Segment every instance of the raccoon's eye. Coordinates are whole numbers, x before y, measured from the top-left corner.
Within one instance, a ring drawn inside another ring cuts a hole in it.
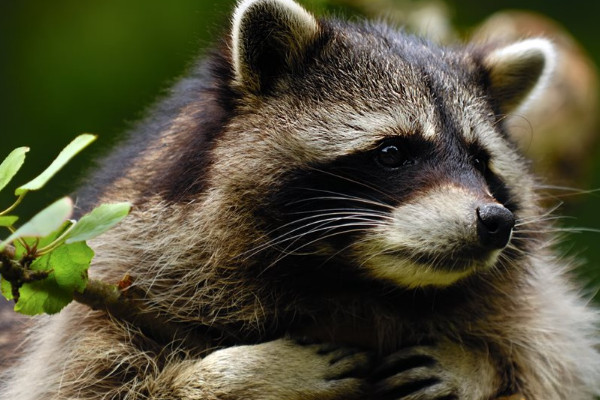
[[[483,158],[479,157],[473,157],[472,162],[474,166],[477,170],[483,174],[487,171],[487,163]]]
[[[401,146],[394,144],[384,144],[378,149],[376,157],[376,161],[382,166],[386,168],[397,168],[403,166],[410,165],[414,164],[414,160],[407,150]]]
[[[483,175],[485,176],[487,172],[489,163],[489,157],[486,152],[479,150],[481,151],[477,151],[470,157],[472,165]]]

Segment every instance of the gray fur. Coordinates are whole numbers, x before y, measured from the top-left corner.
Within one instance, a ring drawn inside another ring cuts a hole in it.
[[[85,191],[80,203],[84,209],[99,201],[135,201],[134,211],[125,223],[92,243],[97,256],[91,271],[94,277],[117,282],[126,272],[135,278],[134,286],[146,293],[146,305],[186,329],[210,329],[199,343],[161,343],[132,326],[74,304],[55,317],[41,317],[26,341],[26,354],[2,381],[0,399],[315,399],[443,399],[482,400],[520,393],[528,400],[593,399],[599,392],[598,313],[588,306],[568,279],[569,265],[552,254],[545,211],[538,206],[535,182],[504,130],[503,117],[539,91],[550,70],[551,45],[542,40],[523,42],[506,51],[493,46],[442,48],[384,26],[315,19],[290,0],[243,1],[234,16],[234,37],[174,89],[170,100],[163,102],[98,173],[107,186]],[[475,209],[482,204],[495,204],[511,210],[517,220],[509,245],[499,250],[480,252]],[[404,143],[409,150],[402,165],[387,169],[376,159],[385,143]],[[127,158],[125,176],[116,173],[121,158]],[[479,249],[477,254],[464,254],[464,249]]]

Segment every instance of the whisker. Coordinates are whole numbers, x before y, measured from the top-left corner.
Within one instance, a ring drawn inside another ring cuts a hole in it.
[[[363,226],[371,228],[373,227],[373,223],[353,223],[355,222],[346,224],[330,226],[320,226],[312,230],[295,236],[295,240],[291,243],[284,249],[281,251],[288,251],[289,248],[300,239],[303,237],[317,233],[322,231],[327,232],[338,229],[353,226]],[[300,248],[308,245],[316,243],[316,242],[330,237],[332,236],[327,235],[325,236],[321,236],[307,243],[302,245]],[[292,240],[292,238],[289,239]]]
[[[328,194],[331,196],[312,197],[289,203],[287,204],[294,204],[305,201],[310,201],[314,199],[329,200],[348,200],[355,201],[361,203],[372,205],[389,209],[395,208],[386,203],[365,198],[356,196],[352,196],[347,194],[330,191],[322,189],[318,189],[307,187],[297,187],[296,189],[316,192],[321,193]]]
[[[533,230],[522,230],[520,229],[515,231],[514,233],[573,233],[578,233],[585,232],[600,233],[600,229],[581,227],[554,227],[552,228],[548,228]]]
[[[552,194],[551,197],[567,197],[581,195],[594,194],[600,192],[600,188],[592,189],[583,189],[565,186],[552,185],[548,184],[538,184],[535,188],[542,190],[553,190],[569,192],[571,193],[557,194]]]
[[[317,210],[314,212],[324,211],[328,211],[323,213],[309,216],[293,221],[277,227],[266,233],[265,236],[268,236],[282,229],[304,222],[317,219],[317,220],[308,224],[305,224],[288,231],[272,239],[268,243],[264,243],[259,246],[268,246],[271,242],[279,240],[293,233],[306,228],[306,227],[326,221],[348,219],[355,219],[363,221],[370,221],[374,222],[382,216],[362,211],[361,213],[353,212],[328,212],[332,210]],[[239,255],[243,255],[256,249],[254,247]],[[322,219],[325,217],[332,217],[335,216],[341,216],[338,218],[332,218]]]
[[[515,227],[517,227],[529,225],[533,225],[537,223],[555,221],[567,220],[569,219],[574,220],[575,218],[574,217],[564,216],[551,216],[553,217],[548,217],[535,219],[531,219],[527,221],[523,221],[521,220],[515,223]]]
[[[517,222],[518,223],[522,221],[532,221],[532,220],[536,221],[542,219],[551,215],[557,210],[565,203],[561,202],[560,202],[554,206],[543,213],[544,214],[529,217],[523,218],[518,219]]]
[[[360,221],[351,223],[357,225],[372,226],[377,223],[377,221],[369,218],[365,218],[355,214],[347,216],[322,219],[300,226],[277,237],[261,245],[247,251],[241,254],[242,255],[249,253],[244,259],[247,259],[268,248],[273,248],[281,244],[291,240],[295,242],[295,240],[315,233],[327,229],[336,229],[345,226],[349,224],[339,225],[330,225],[331,222],[335,222],[349,220]],[[297,234],[293,233],[304,230],[314,225],[313,229]],[[330,215],[338,215],[334,213]]]
[[[348,200],[355,201],[359,203],[362,203],[390,209],[395,208],[388,204],[383,202],[356,196],[352,196],[346,193],[341,193],[323,189],[319,189],[308,187],[296,187],[296,189],[306,190],[307,191],[327,194],[331,196],[315,197],[311,197],[301,200],[304,201],[309,201],[314,199],[333,200]],[[291,202],[293,203],[288,204],[295,204],[295,202]]]
[[[333,177],[350,182],[369,189],[386,197],[394,201],[396,200],[392,195],[383,191],[378,188],[356,180],[337,174],[327,171],[318,168],[312,167],[313,170]]]
[[[307,255],[314,254],[314,252],[306,253],[298,253],[298,251],[313,244],[325,239],[333,237],[350,233],[359,232],[369,231],[371,227],[369,225],[369,229],[365,228],[349,229],[344,231],[338,232],[333,233],[328,235],[322,236],[309,242],[305,243],[298,247],[292,250],[287,250],[287,248],[281,251],[280,256],[276,259],[263,270],[261,274],[267,270],[271,268],[278,263],[284,258],[291,255]],[[348,226],[353,226],[352,224],[348,224]]]
[[[298,215],[311,214],[315,212],[327,211],[336,212],[340,214],[348,214],[348,215],[352,214],[357,215],[358,211],[362,212],[362,215],[367,215],[379,217],[391,220],[395,219],[388,214],[384,212],[374,211],[367,209],[345,208],[333,208],[331,209],[312,210],[293,212],[286,214],[289,215]]]

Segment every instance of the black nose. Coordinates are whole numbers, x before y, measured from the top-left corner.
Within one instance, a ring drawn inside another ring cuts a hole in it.
[[[499,204],[492,203],[478,207],[476,211],[478,219],[477,224],[477,231],[480,243],[485,247],[491,249],[502,249],[507,245],[513,228],[515,223],[514,216],[511,211]]]

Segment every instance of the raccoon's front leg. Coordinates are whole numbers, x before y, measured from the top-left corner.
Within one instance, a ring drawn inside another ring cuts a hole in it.
[[[493,398],[497,392],[500,385],[500,378],[490,358],[483,352],[464,347],[448,341],[431,346],[417,346],[405,348],[385,358],[376,370],[372,376],[374,399],[405,400],[485,400]]]
[[[261,344],[232,347],[216,351],[203,359],[184,366],[178,365],[172,374],[163,374],[164,378],[170,375],[175,378],[156,382],[151,398],[162,399],[209,400],[341,400],[362,399],[364,392],[364,380],[355,376],[366,373],[371,364],[369,355],[355,350],[323,345],[303,345],[288,339],[281,339]]]

